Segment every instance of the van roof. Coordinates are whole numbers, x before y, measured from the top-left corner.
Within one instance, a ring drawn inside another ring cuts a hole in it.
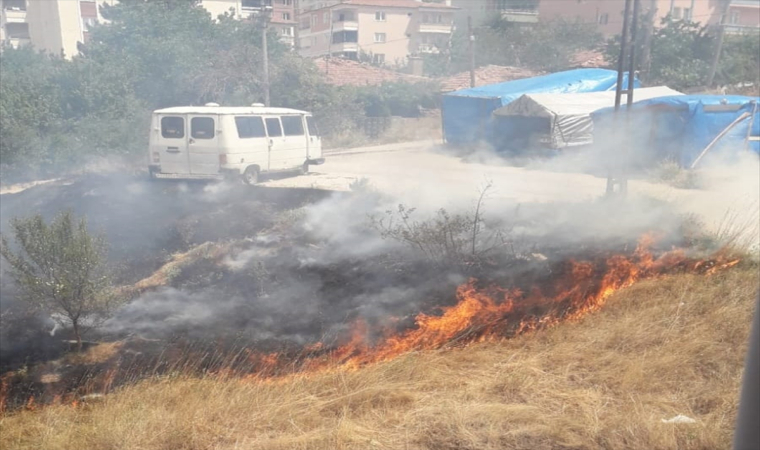
[[[295,109],[272,107],[231,107],[209,106],[184,106],[180,107],[173,107],[155,110],[153,114],[310,114],[309,112]]]

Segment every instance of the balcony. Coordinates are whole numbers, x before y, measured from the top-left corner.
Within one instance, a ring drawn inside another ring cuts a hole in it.
[[[525,23],[538,23],[538,11],[529,9],[504,9],[500,11],[501,19],[512,22]]]
[[[6,41],[11,47],[15,49],[26,45],[30,45],[31,43],[30,39],[26,38],[8,37]]]
[[[760,34],[760,26],[754,25],[745,25],[729,24],[725,24],[724,27],[726,33],[731,34]]]
[[[450,34],[452,31],[452,23],[419,23],[419,33],[431,33]]]
[[[343,42],[341,43],[333,43],[330,47],[331,54],[332,53],[347,52],[354,53],[359,51],[359,47],[358,43],[354,42]]]
[[[346,20],[342,21],[334,21],[332,25],[333,30],[337,32],[338,31],[358,31],[359,26],[358,21],[354,20]]]
[[[17,7],[9,8],[7,5],[2,12],[4,19],[4,23],[26,23],[26,10]]]
[[[428,44],[422,43],[424,44],[419,44],[418,49],[418,53],[423,54],[436,54],[440,53],[440,49],[436,45],[432,44]]]

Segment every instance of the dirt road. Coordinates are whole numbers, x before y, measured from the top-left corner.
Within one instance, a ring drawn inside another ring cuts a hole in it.
[[[460,206],[470,204],[487,181],[493,182],[490,198],[522,202],[585,201],[598,198],[605,193],[606,179],[585,174],[523,168],[500,165],[463,162],[461,158],[444,154],[432,143],[415,143],[352,150],[344,154],[330,154],[323,166],[314,166],[309,175],[266,181],[264,185],[284,187],[310,187],[334,190],[349,190],[352,183],[365,178],[373,188],[391,195],[409,205],[420,207],[428,205],[434,208]],[[638,180],[630,181],[629,189],[632,196],[642,195],[670,202],[677,211],[695,215],[717,232],[729,227],[746,229],[756,244],[760,241],[760,164],[755,156],[742,164],[703,171],[699,174],[706,186],[701,189],[678,189],[662,184]]]

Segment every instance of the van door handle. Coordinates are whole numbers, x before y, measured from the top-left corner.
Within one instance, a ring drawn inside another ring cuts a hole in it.
[[[176,153],[180,152],[179,148],[177,147],[167,147],[167,152]]]
[[[192,137],[191,139],[190,137],[189,142],[191,144],[195,143],[195,141]]]

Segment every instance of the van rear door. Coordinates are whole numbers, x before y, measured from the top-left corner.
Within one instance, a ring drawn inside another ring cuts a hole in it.
[[[188,153],[189,157],[190,173],[195,174],[218,174],[220,165],[219,156],[219,131],[217,126],[219,117],[218,115],[188,115],[190,126],[190,131],[188,141]]]
[[[285,139],[279,157],[281,161],[281,165],[283,169],[292,169],[301,167],[305,162],[307,158],[308,146],[308,142],[305,130],[303,115],[283,115],[281,118],[282,126]]]
[[[157,138],[152,152],[159,155],[159,160],[160,168],[162,173],[170,173],[185,174],[190,172],[190,166],[187,147],[188,135],[186,120],[184,115],[158,115],[158,121]]]

